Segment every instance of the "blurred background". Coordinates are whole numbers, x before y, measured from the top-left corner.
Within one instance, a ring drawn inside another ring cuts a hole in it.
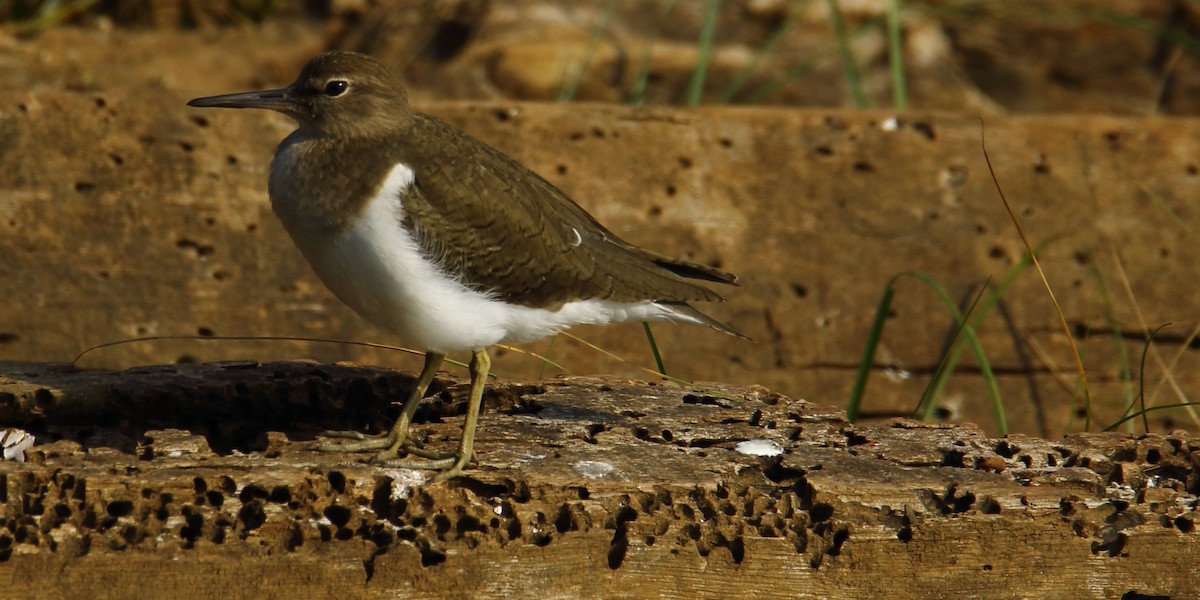
[[[38,48],[65,50],[97,35],[135,37],[118,42],[130,59],[109,66],[152,70],[153,57],[136,54],[140,38],[155,32],[171,38],[180,52],[195,38],[221,38],[230,54],[270,47],[275,60],[252,53],[253,67],[274,66],[259,77],[289,77],[313,50],[336,48],[371,53],[402,68],[417,98],[452,99],[575,100],[637,104],[757,104],[827,107],[890,106],[895,99],[895,66],[888,54],[894,42],[900,45],[907,103],[926,110],[965,110],[983,113],[1046,113],[1193,114],[1197,105],[1194,52],[1199,52],[1200,8],[1187,0],[1006,0],[934,0],[899,2],[888,0],[392,0],[216,0],[6,0],[0,3],[0,17],[11,44],[37,38]],[[61,82],[81,88],[97,84],[103,72],[60,73]],[[50,73],[30,74],[29,84],[46,83]],[[174,52],[162,47],[154,55],[165,58]]]

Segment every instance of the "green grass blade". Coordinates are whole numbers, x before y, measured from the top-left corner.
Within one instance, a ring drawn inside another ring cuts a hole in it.
[[[642,323],[658,372],[665,377],[668,377],[659,349],[648,322],[642,322]]]
[[[981,325],[983,320],[991,311],[997,307],[1002,297],[1016,280],[1017,276],[1031,265],[1031,257],[1027,254],[1007,272],[997,285],[991,287],[991,291],[977,308],[971,311],[971,326],[977,328]],[[955,371],[965,348],[962,342],[952,345],[947,362],[947,371],[951,373]],[[1040,246],[1034,251],[1040,251]]]
[[[980,371],[992,402],[994,414],[1000,436],[1008,433],[1006,415],[995,376],[981,344],[975,334],[973,327],[941,284],[926,274],[915,271],[904,273],[922,282],[932,289],[955,319],[958,326],[954,336],[956,340],[960,334],[969,346],[976,357]],[[919,417],[926,422],[932,420],[933,411],[936,406],[935,400],[939,397],[948,377],[952,371],[942,369],[946,364],[950,353],[945,353],[937,371],[932,378],[918,406],[924,408]],[[986,289],[986,284],[968,309],[967,315],[971,314]]]
[[[835,47],[817,52],[809,59],[788,68],[784,74],[776,77],[754,89],[743,98],[742,103],[747,104],[761,103],[794,81],[802,78],[814,70],[822,63],[832,57],[838,56],[840,49]],[[879,16],[858,25],[848,33],[850,38],[854,39],[876,28],[882,20]]]
[[[1200,406],[1200,402],[1188,401],[1190,402],[1183,402],[1146,407],[1142,410],[1126,416],[1110,425],[1104,431],[1114,431],[1121,425],[1128,421],[1142,417],[1151,412],[1162,410]]]
[[[559,336],[556,334],[551,337],[547,347],[543,355],[546,360],[543,361],[538,375],[538,379],[545,379],[546,371],[550,365],[552,358],[552,353],[556,342]]]
[[[885,287],[877,306],[847,406],[847,417],[852,423],[859,418],[869,376],[874,367],[875,357],[882,338],[882,333],[895,296],[895,283],[901,276],[908,276],[923,282],[935,292],[955,318],[957,329],[952,339],[956,341],[960,336],[966,340],[976,356],[991,399],[998,429],[1002,436],[1008,432],[1006,415],[994,373],[980,343],[974,333],[974,329],[942,286],[930,276],[917,272],[907,272],[892,278]],[[946,369],[951,352],[945,352],[915,411],[919,413],[924,407],[923,420],[931,420],[934,403],[952,370]],[[986,285],[966,312],[967,316],[972,315],[986,290]]]
[[[1165,212],[1175,225],[1181,228],[1192,242],[1200,246],[1200,234],[1183,219],[1178,213],[1168,206],[1164,198],[1143,185],[1142,189],[1155,203],[1159,208]]]
[[[759,86],[745,96],[742,101],[743,104],[759,104],[778,92],[792,82],[802,78],[814,70],[825,57],[819,56],[799,64],[791,66],[785,74],[775,78]]]
[[[804,0],[803,2],[793,7],[779,27],[775,29],[755,52],[754,56],[749,64],[738,72],[734,80],[721,94],[718,100],[719,104],[727,104],[731,102],[762,62],[773,50],[791,28],[811,2],[811,0]]]
[[[891,71],[893,98],[894,107],[899,111],[904,111],[907,107],[906,80],[903,56],[902,35],[900,23],[900,0],[889,0],[887,10],[887,34],[889,45],[889,59]]]
[[[29,20],[23,20],[13,24],[12,29],[17,34],[31,34],[41,32],[63,24],[75,16],[86,11],[99,2],[99,0],[73,0],[69,1],[55,0],[50,0],[37,7],[34,17]],[[30,9],[22,6],[21,2],[14,7],[10,7],[8,16],[19,18]]]
[[[1150,347],[1158,333],[1171,324],[1167,323],[1159,326],[1150,333],[1144,345],[1139,368],[1139,391],[1137,397],[1131,400],[1122,414],[1123,418],[1106,428],[1105,431],[1112,431],[1118,426],[1140,415],[1143,417],[1143,426],[1146,433],[1150,431],[1148,420],[1144,417],[1149,411],[1145,404],[1144,382],[1145,378],[1145,363]],[[1140,400],[1141,410],[1131,413],[1134,407]],[[1182,403],[1187,406],[1192,403]],[[1132,426],[1128,430],[1132,433]]]
[[[875,356],[882,337],[882,333],[888,317],[895,294],[894,286],[896,279],[892,278],[886,285],[876,308],[875,316],[868,334],[867,341],[858,369],[846,410],[847,418],[850,422],[856,422],[860,415],[861,404],[865,393],[866,386],[874,365]]]
[[[1124,342],[1124,333],[1116,315],[1112,299],[1103,276],[1092,254],[1088,251],[1087,255],[1090,273],[1099,293],[1103,309],[1105,320],[1111,331],[1118,355],[1119,378],[1122,382],[1124,395],[1131,408],[1136,401],[1133,390],[1132,372],[1127,351]],[[1132,423],[1128,432],[1133,432]]]
[[[1200,57],[1200,40],[1184,31],[1164,25],[1162,21],[1149,19],[1134,15],[1122,13],[1099,7],[1090,7],[1085,9],[1084,14],[1089,17],[1101,22],[1146,32],[1175,44],[1181,47],[1196,57]]]
[[[986,316],[999,305],[1000,301],[1019,275],[1033,263],[1031,257],[1027,254],[1007,272],[997,285],[990,287],[990,291],[980,304],[971,308],[969,312],[971,328],[978,328]],[[947,374],[955,372],[966,347],[962,337],[952,344],[945,362],[945,370]],[[998,404],[999,399],[998,392],[991,397],[995,405],[993,411],[998,417],[998,423],[1004,422],[999,416],[1003,414],[1003,406]],[[931,397],[935,399],[939,398],[943,385],[936,389]],[[989,385],[989,389],[996,386],[994,379]],[[1007,432],[1006,423],[1000,428]],[[1034,250],[1040,252],[1041,244]],[[989,365],[988,374],[992,373]]]
[[[954,305],[953,311],[956,321],[956,327],[942,355],[938,365],[931,377],[914,411],[918,418],[926,422],[932,421],[937,404],[951,375],[956,371],[962,349],[966,348],[963,342],[965,338],[963,334],[966,320],[958,318],[958,307]],[[936,291],[940,289],[939,296],[943,296],[943,301],[952,301],[948,293],[942,294],[945,290],[935,282],[929,285]],[[987,289],[986,284],[980,290],[973,301],[972,310]]]
[[[1141,357],[1139,367],[1139,391],[1137,397],[1141,404],[1141,410],[1143,421],[1144,432],[1149,433],[1150,427],[1146,416],[1148,412],[1147,410],[1145,396],[1145,366],[1146,358],[1149,353],[1151,344],[1158,332],[1169,325],[1169,323],[1160,326],[1153,331],[1146,341]]]
[[[645,102],[645,97],[648,87],[651,61],[650,54],[650,48],[647,46],[639,63],[638,70],[628,96],[628,101],[631,106],[642,106]]]
[[[642,106],[645,101],[645,97],[649,82],[651,61],[652,43],[646,43],[629,93],[627,97],[629,103],[634,106]],[[655,34],[659,33],[660,28],[658,25],[674,6],[676,1],[670,0],[665,2],[659,12],[658,19],[655,23]]]
[[[863,88],[861,77],[850,46],[850,40],[841,11],[837,4],[836,0],[827,0],[830,13],[831,23],[833,27],[843,68],[856,108],[869,108],[869,102]]]
[[[720,0],[707,0],[704,18],[702,25],[698,47],[697,63],[688,84],[686,100],[686,105],[690,107],[698,106],[700,102],[711,56],[713,42],[720,5]]]
[[[614,13],[618,0],[611,0],[600,21],[590,36],[582,61],[568,83],[560,88],[557,98],[558,102],[567,102],[573,100],[586,73],[589,65]]]

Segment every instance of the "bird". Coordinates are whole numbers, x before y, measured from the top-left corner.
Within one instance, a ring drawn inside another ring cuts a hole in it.
[[[457,477],[472,458],[475,431],[490,363],[489,345],[533,342],[574,325],[660,320],[702,326],[741,338],[746,336],[692,307],[689,302],[724,300],[706,284],[738,285],[738,277],[714,267],[662,255],[621,240],[550,182],[498,150],[444,122],[411,107],[401,77],[375,58],[355,52],[329,51],[307,61],[292,84],[282,88],[195,98],[187,103],[190,107],[268,109],[289,116],[297,125],[277,146],[269,171],[268,190],[272,210],[324,285],[363,319],[425,352],[423,368],[390,430],[374,436],[352,431],[325,431],[323,437],[352,440],[320,443],[319,451],[375,452],[371,464],[434,471],[431,483]],[[456,451],[443,453],[429,450],[412,440],[410,422],[447,353],[470,351],[467,415]]]

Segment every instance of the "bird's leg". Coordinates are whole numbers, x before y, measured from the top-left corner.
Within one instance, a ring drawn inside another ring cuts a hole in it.
[[[470,367],[471,383],[468,402],[468,409],[461,439],[457,451],[453,454],[427,461],[387,460],[380,463],[387,466],[405,468],[436,470],[442,471],[429,481],[432,482],[445,481],[458,475],[472,456],[474,439],[478,418],[481,410],[482,396],[490,367],[490,356],[485,348],[478,348],[473,351]]]
[[[359,441],[350,443],[320,444],[317,449],[323,451],[356,452],[367,450],[380,450],[374,460],[383,460],[395,458],[400,450],[424,456],[430,453],[422,450],[409,441],[409,426],[418,407],[444,358],[444,354],[430,351],[425,354],[424,366],[413,389],[405,402],[401,413],[388,432],[378,435],[367,435],[354,431],[330,431],[322,434],[329,437],[354,439]]]

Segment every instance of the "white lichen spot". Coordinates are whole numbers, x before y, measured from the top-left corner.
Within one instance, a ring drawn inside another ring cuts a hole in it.
[[[389,496],[390,500],[394,502],[399,500],[406,499],[410,496],[413,489],[425,483],[426,479],[422,472],[414,469],[394,468],[389,468],[382,471],[391,478],[391,487]]]
[[[58,544],[65,544],[70,540],[78,539],[81,534],[73,524],[66,522],[52,529],[49,533],[50,537]]]
[[[1119,484],[1112,481],[1107,489],[1105,494],[1106,500],[1096,500],[1100,504],[1106,504],[1108,500],[1118,500],[1126,502],[1135,502],[1137,495],[1137,491],[1127,484]]]
[[[510,517],[514,516],[514,511],[512,505],[507,501],[498,497],[493,497],[488,499],[488,503],[492,505],[492,511],[495,515],[505,517]]]
[[[604,462],[583,460],[575,462],[572,466],[578,473],[589,479],[596,479],[604,477],[614,471],[613,465]]]
[[[536,460],[541,460],[546,458],[546,454],[535,453],[519,452],[513,460],[516,463],[527,463]]]
[[[778,456],[782,454],[784,450],[782,445],[772,440],[762,439],[752,439],[739,442],[735,447],[735,451],[746,455],[768,457]]]
[[[33,445],[36,437],[23,430],[10,428],[3,431],[0,435],[0,446],[3,450],[3,459],[21,462],[25,461],[25,451]]]

